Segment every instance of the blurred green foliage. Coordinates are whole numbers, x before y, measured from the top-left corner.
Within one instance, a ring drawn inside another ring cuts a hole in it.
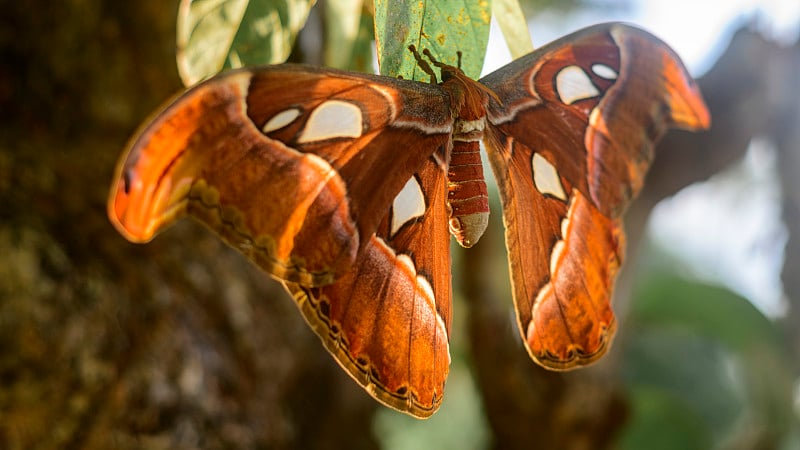
[[[314,0],[297,1],[281,0],[183,0],[179,9],[177,35],[178,65],[182,80],[188,86],[207,78],[224,69],[284,62],[288,57],[294,45],[296,35],[305,24]]]
[[[687,278],[677,265],[662,263],[642,266],[638,272],[631,310],[624,320],[624,351],[623,364],[624,382],[628,386],[633,406],[633,418],[622,439],[624,449],[641,449],[643,442],[661,442],[661,436],[668,442],[678,435],[687,442],[670,448],[789,448],[799,442],[800,429],[795,408],[795,384],[797,380],[798,364],[792,357],[778,323],[767,317],[748,300],[724,287],[711,285]],[[658,260],[664,255],[657,250],[650,247],[640,258]],[[692,427],[685,423],[691,417]]]

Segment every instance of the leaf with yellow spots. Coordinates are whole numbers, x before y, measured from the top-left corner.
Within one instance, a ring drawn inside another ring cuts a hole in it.
[[[463,52],[461,68],[470,77],[476,79],[480,75],[488,39],[491,14],[491,5],[489,0],[467,0],[438,2],[422,0],[375,0],[375,30],[378,58],[381,74],[391,76],[399,76],[420,81],[428,81],[429,77],[419,67],[408,47],[413,44],[420,50],[427,49],[440,61],[452,65],[458,65],[457,51]]]

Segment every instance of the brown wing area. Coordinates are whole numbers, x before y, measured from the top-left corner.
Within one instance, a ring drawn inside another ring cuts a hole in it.
[[[582,30],[551,43],[480,80],[497,93],[504,105],[493,102],[489,111],[490,123],[551,160],[561,175],[579,189],[604,214],[615,217],[620,215],[641,188],[645,174],[652,160],[655,141],[671,126],[695,130],[710,127],[710,117],[698,88],[678,57],[666,44],[643,30],[619,24],[602,24]]]
[[[612,339],[615,327],[615,320],[610,301],[614,278],[622,258],[624,239],[619,219],[610,219],[599,212],[580,191],[565,183],[564,190],[569,193],[566,201],[539,192],[533,183],[532,150],[507,136],[500,147],[494,147],[489,153],[501,196],[515,306],[521,333],[530,355],[538,363],[553,370],[562,370],[591,363],[604,354]]]
[[[309,286],[327,285],[351,267],[368,242],[389,204],[405,182],[434,151],[449,140],[450,112],[440,91],[434,86],[285,64],[251,71],[235,71],[215,78],[188,91],[161,111],[133,138],[118,167],[108,206],[111,221],[125,237],[134,242],[144,242],[187,212],[207,225],[275,277]],[[335,122],[340,117],[351,121],[343,127]]]
[[[622,260],[624,240],[620,216],[640,188],[652,158],[654,143],[669,126],[697,129],[709,127],[710,118],[697,88],[676,55],[661,41],[641,30],[618,24],[606,24],[579,31],[544,47],[481,80],[500,96],[502,106],[491,99],[487,148],[501,195],[514,296],[521,334],[533,359],[548,368],[562,370],[590,363],[604,354],[613,336],[615,321],[610,302],[615,275]]]
[[[450,361],[448,346],[451,302],[449,243],[446,207],[446,170],[431,157],[415,176],[424,196],[425,210],[423,215],[411,218],[395,230],[391,225],[394,208],[383,219],[376,234],[371,236],[364,251],[354,267],[331,285],[317,288],[310,288],[291,283],[284,284],[296,300],[306,319],[341,366],[376,399],[393,408],[419,418],[428,417],[436,411],[441,401]]]

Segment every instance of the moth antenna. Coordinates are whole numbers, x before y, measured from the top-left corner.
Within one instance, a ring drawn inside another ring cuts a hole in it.
[[[445,63],[438,61],[432,54],[428,49],[424,49],[423,54],[430,59],[434,66],[438,67],[441,72],[442,79],[450,78],[455,70],[461,71],[461,52],[459,51],[457,52],[458,56],[458,66],[457,68]]]
[[[429,63],[423,59],[413,44],[410,44],[408,48],[412,53],[417,62],[420,69],[431,77],[431,84],[438,84],[437,78],[435,73]],[[423,53],[430,58],[430,53],[427,49],[423,49]],[[431,59],[436,65],[435,60]]]
[[[441,68],[446,67],[447,65],[438,61],[427,48],[423,50],[423,54],[432,62],[434,66]]]

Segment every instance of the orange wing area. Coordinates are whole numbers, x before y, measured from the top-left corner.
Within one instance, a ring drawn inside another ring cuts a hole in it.
[[[624,238],[620,216],[640,190],[652,159],[656,140],[670,127],[700,129],[709,127],[711,119],[696,85],[674,52],[652,35],[635,28],[618,24],[603,24],[571,34],[520,59],[481,80],[503,100],[503,104],[492,100],[488,112],[490,125],[486,145],[501,195],[514,299],[520,333],[533,360],[554,371],[568,369],[594,362],[608,350],[616,325],[611,303],[614,280],[623,258]]]

